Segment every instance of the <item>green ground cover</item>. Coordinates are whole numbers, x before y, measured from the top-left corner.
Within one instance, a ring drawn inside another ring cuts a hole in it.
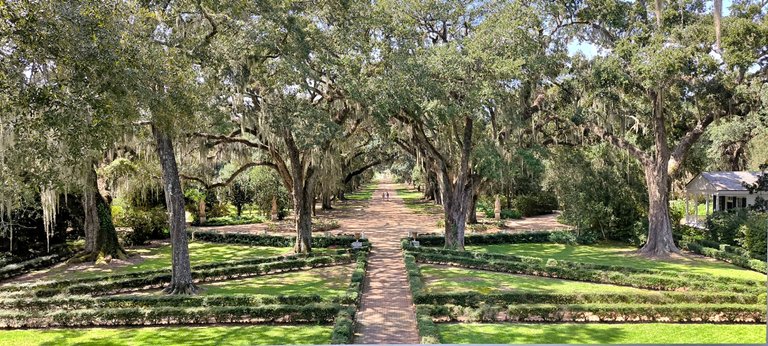
[[[344,295],[349,285],[355,265],[344,265],[342,266],[325,267],[308,270],[261,276],[239,280],[230,280],[200,285],[204,289],[201,294],[229,295],[238,294],[269,295],[319,295],[324,298]]]
[[[766,325],[726,325],[704,324],[671,324],[659,323],[657,324],[437,324],[442,343],[464,344],[468,343],[479,344],[553,344],[557,343],[596,344],[652,343],[657,344],[676,343],[766,343]]]
[[[258,326],[234,326],[224,327],[220,326],[184,327],[126,328],[60,329],[32,330],[6,330],[0,331],[0,339],[4,345],[26,346],[31,345],[97,345],[101,346],[116,345],[252,345],[257,344],[264,345],[287,344],[329,344],[333,326],[315,326],[311,325],[295,326],[276,326],[260,325]]]
[[[618,265],[646,269],[655,269],[673,271],[683,271],[709,275],[757,280],[766,280],[765,274],[748,270],[723,262],[701,258],[694,258],[690,256],[674,258],[666,260],[655,260],[643,258],[635,254],[636,249],[632,247],[619,245],[569,245],[545,243],[533,243],[529,244],[502,244],[471,246],[465,247],[469,251],[484,252],[555,259],[608,265]]]
[[[425,265],[420,265],[421,274],[427,292],[433,293],[471,291],[486,294],[515,291],[559,293],[590,293],[635,292],[641,293],[650,291],[635,288],[611,285],[582,282],[502,273],[443,266]]]
[[[367,184],[359,190],[357,191],[345,194],[345,197],[350,200],[357,201],[368,201],[372,198],[374,193],[378,186],[378,183],[373,182],[368,184]]]
[[[133,255],[127,262],[120,264],[114,262],[108,265],[81,265],[56,267],[45,270],[37,279],[46,280],[72,279],[97,276],[122,274],[150,270],[169,269],[171,264],[171,247],[169,243],[154,247],[128,248],[129,253]],[[275,256],[287,253],[292,250],[287,247],[258,247],[243,245],[208,243],[192,241],[189,245],[190,263],[196,265],[246,259],[249,258]]]
[[[417,213],[422,214],[429,214],[442,213],[442,209],[440,206],[436,206],[432,201],[426,201],[422,200],[423,193],[418,191],[407,188],[403,187],[396,189],[397,196],[403,199],[405,206],[409,209]]]

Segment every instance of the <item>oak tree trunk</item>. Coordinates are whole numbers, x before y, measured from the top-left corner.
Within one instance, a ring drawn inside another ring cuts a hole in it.
[[[295,221],[295,227],[297,235],[294,251],[297,253],[309,253],[312,249],[312,239],[311,235],[312,229],[312,210],[314,202],[311,187],[308,190],[304,185],[297,181],[295,185],[293,197],[294,210],[296,214]]]
[[[165,133],[153,125],[152,130],[156,143],[156,149],[162,168],[162,179],[167,207],[172,249],[172,273],[171,284],[164,291],[170,294],[195,294],[198,289],[194,284],[192,279],[186,225],[184,203],[184,197],[182,192],[174,150],[171,138]]]
[[[333,209],[332,205],[332,201],[331,194],[327,193],[322,193],[321,198],[322,211],[323,210],[331,210]]]
[[[669,211],[669,199],[670,179],[667,169],[667,161],[662,160],[662,162],[654,162],[649,164],[644,168],[645,178],[649,196],[649,213],[648,217],[649,225],[648,238],[646,244],[639,250],[640,254],[650,257],[667,257],[672,253],[678,253],[680,252],[674,243]]]
[[[127,258],[125,251],[119,243],[116,231],[112,221],[111,208],[99,191],[97,174],[92,164],[86,173],[87,175],[86,180],[88,185],[84,190],[84,194],[82,202],[85,214],[84,220],[85,238],[85,256],[80,259],[88,261],[94,261],[97,263],[108,262],[115,258],[123,259]]]
[[[467,223],[470,224],[478,224],[476,208],[478,199],[478,194],[476,193],[472,193],[472,197],[470,199],[470,203],[467,210],[468,215],[467,216]]]

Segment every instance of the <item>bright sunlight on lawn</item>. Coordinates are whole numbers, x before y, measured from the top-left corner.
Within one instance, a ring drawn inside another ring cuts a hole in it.
[[[610,265],[618,265],[646,269],[653,269],[691,272],[710,275],[757,280],[765,280],[765,274],[740,268],[724,262],[707,259],[692,258],[689,254],[684,258],[675,258],[667,260],[656,260],[643,258],[635,254],[636,249],[628,246],[614,245],[569,245],[545,243],[537,243],[533,244],[507,244],[472,246],[467,246],[467,251],[485,252],[535,257]]]
[[[118,345],[246,345],[305,344],[329,344],[332,326],[278,326],[261,325],[257,326],[242,326],[214,327],[210,326],[194,327],[131,328],[62,329],[34,330],[6,330],[0,331],[0,339],[4,345],[24,346],[33,345],[91,345],[95,346]]]
[[[442,343],[464,344],[468,343],[477,344],[544,344],[553,343],[600,344],[654,343],[652,344],[679,343],[697,344],[702,343],[752,343],[761,344],[766,342],[766,325],[727,325],[705,324],[674,324],[658,323],[656,324],[438,324]]]
[[[564,280],[530,276],[508,274],[443,266],[421,265],[420,269],[424,283],[428,292],[452,292],[471,291],[486,294],[515,291],[561,293],[611,293],[615,292],[646,293],[651,291],[628,287]]]

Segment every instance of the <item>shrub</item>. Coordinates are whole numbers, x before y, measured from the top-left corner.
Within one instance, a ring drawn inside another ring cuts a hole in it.
[[[740,238],[739,229],[741,225],[745,224],[749,216],[747,209],[733,209],[726,211],[716,211],[707,218],[706,224],[707,228],[706,235],[706,239],[718,243],[733,245],[737,245],[738,241],[736,240]]]
[[[754,259],[718,249],[721,247],[718,243],[708,244],[714,247],[708,247],[696,242],[681,242],[681,246],[685,249],[697,254],[722,260],[743,268],[749,269],[765,273],[768,273],[768,263],[760,260]]]
[[[11,278],[17,276],[36,270],[48,267],[71,258],[75,254],[68,246],[64,245],[52,248],[52,254],[34,258],[19,262],[6,265],[0,268],[0,280]]]
[[[502,220],[503,219],[522,219],[523,215],[524,214],[519,211],[514,209],[502,209],[500,215]]]
[[[548,238],[549,242],[553,243],[562,244],[567,244],[572,245],[577,243],[577,236],[572,232],[552,232]]]
[[[354,336],[355,318],[355,307],[346,307],[348,308],[341,309],[336,316],[331,340],[331,344],[351,344]]]
[[[513,203],[515,209],[519,211],[523,216],[527,217],[547,214],[551,214],[554,210],[558,208],[556,199],[552,193],[542,192],[535,195],[521,195],[516,197]]]
[[[743,253],[739,253],[739,255],[744,256],[748,255],[755,259],[763,261],[767,261],[766,250],[768,233],[766,229],[768,226],[768,213],[754,212],[749,212],[748,217],[739,229],[740,233],[743,237],[742,243],[748,254]]]
[[[537,232],[514,233],[497,233],[487,234],[465,235],[465,245],[503,244],[510,243],[548,243],[550,234],[554,232],[572,232],[570,231],[535,231]],[[444,245],[444,236],[430,235],[432,236],[417,236],[421,246],[440,246]]]
[[[259,216],[224,216],[220,217],[216,217],[208,219],[200,226],[218,226],[235,225],[254,224],[263,223],[264,219]]]
[[[145,210],[134,208],[130,208],[124,210],[116,219],[116,223],[122,226],[131,228],[126,232],[121,232],[121,236],[126,245],[142,245],[151,239],[160,239],[164,238],[168,227],[168,221],[166,211],[162,208],[154,208]]]
[[[209,231],[192,231],[187,234],[193,238],[198,240],[215,243],[244,244],[254,246],[291,247],[295,244],[295,237],[264,235],[241,233],[225,233]],[[334,247],[350,247],[355,240],[353,236],[336,236],[324,237],[312,236],[312,243],[313,247],[321,248]],[[367,239],[359,239],[366,246],[370,244]]]

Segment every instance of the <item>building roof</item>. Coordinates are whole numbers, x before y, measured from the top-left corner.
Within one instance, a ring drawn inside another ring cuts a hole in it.
[[[758,176],[762,172],[734,171],[724,171],[720,172],[704,172],[699,175],[709,183],[711,187],[718,191],[748,191],[744,184],[753,184],[757,182]]]

